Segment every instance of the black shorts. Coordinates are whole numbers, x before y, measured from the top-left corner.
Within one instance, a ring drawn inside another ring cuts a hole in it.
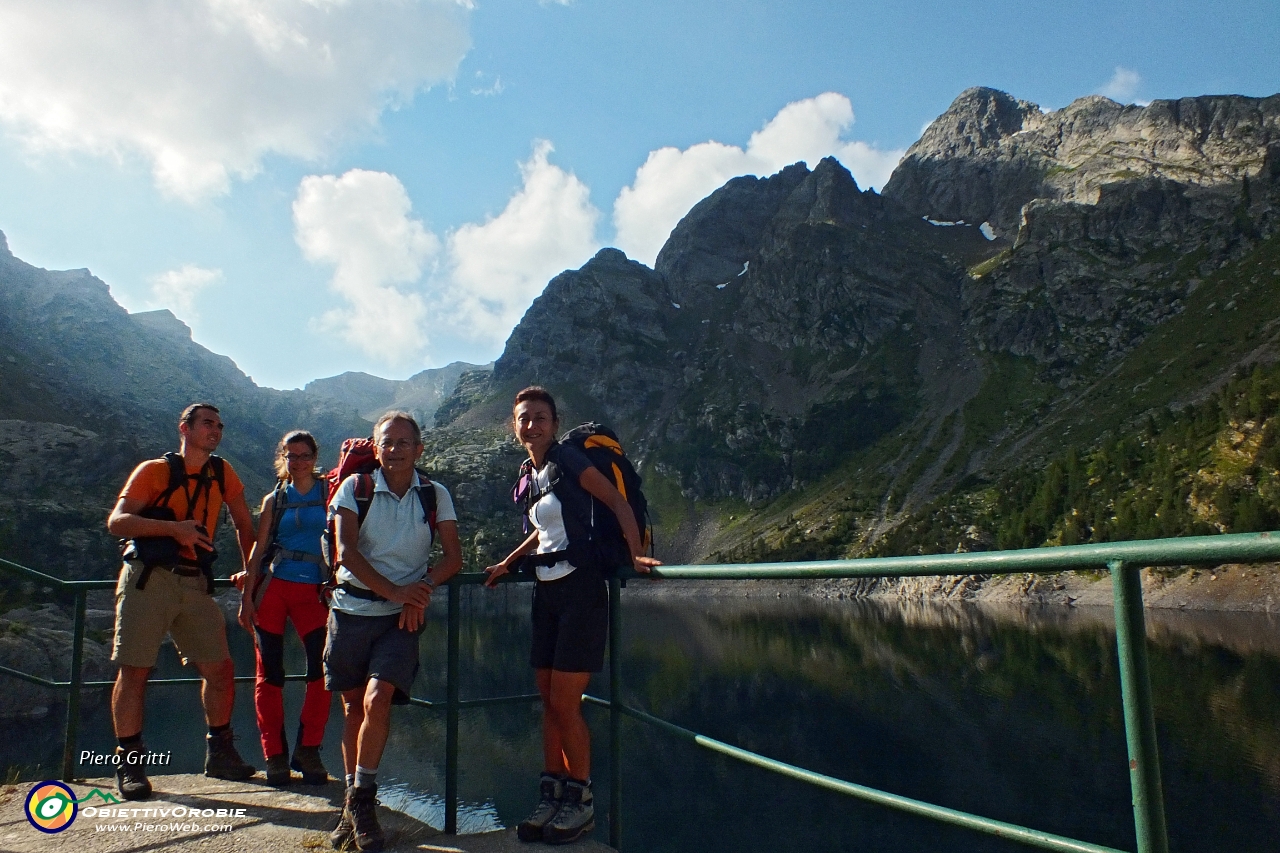
[[[571,574],[553,581],[538,581],[535,586],[532,613],[532,639],[531,664],[536,669],[553,669],[564,672],[601,672],[603,666],[609,623],[609,593],[607,584],[600,572],[577,567]]]
[[[332,692],[341,693],[364,687],[370,677],[391,683],[396,688],[392,704],[408,704],[410,690],[419,667],[418,642],[421,631],[411,632],[397,627],[400,615],[364,616],[330,610],[323,660],[325,687]]]

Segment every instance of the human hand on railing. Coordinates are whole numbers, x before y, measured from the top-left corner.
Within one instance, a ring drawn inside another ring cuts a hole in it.
[[[511,572],[505,560],[497,564],[489,566],[483,570],[489,575],[484,582],[484,586],[488,588],[495,588],[500,577]]]
[[[663,565],[661,561],[654,558],[642,555],[635,555],[633,558],[633,567],[636,572],[642,574],[650,574],[652,568]]]

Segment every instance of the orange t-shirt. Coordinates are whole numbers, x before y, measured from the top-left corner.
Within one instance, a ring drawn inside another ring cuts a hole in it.
[[[215,534],[224,499],[234,499],[244,493],[244,487],[229,463],[224,462],[224,482],[226,493],[222,494],[214,478],[207,490],[201,487],[195,477],[201,472],[188,470],[187,488],[179,487],[168,498],[166,505],[173,510],[178,520],[186,519],[188,515],[188,504],[190,497],[197,497],[195,511],[192,516],[203,524],[211,537]],[[120,494],[119,498],[142,501],[145,506],[150,506],[169,487],[169,463],[163,459],[153,459],[142,463],[132,472]],[[193,548],[182,548],[180,553],[185,559],[196,560],[196,555]]]

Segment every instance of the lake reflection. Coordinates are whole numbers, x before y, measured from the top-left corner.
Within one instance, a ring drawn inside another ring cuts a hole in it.
[[[708,736],[831,776],[942,805],[1122,849],[1135,847],[1112,618],[1109,609],[998,610],[962,605],[909,605],[793,598],[707,599],[691,595],[648,595],[635,583],[624,594],[624,690],[628,703]],[[1280,834],[1280,624],[1273,615],[1148,611],[1152,672],[1171,845],[1173,851],[1274,851]],[[629,720],[624,723],[623,849],[630,851],[1007,851],[1031,849],[862,803],[732,761]],[[533,704],[461,713],[463,829],[513,825],[532,808],[541,759],[537,707]],[[508,586],[494,593],[472,587],[463,591],[463,698],[531,692],[532,678],[527,666],[529,588]],[[443,791],[443,713],[399,707],[380,777],[397,807],[438,823]],[[186,688],[153,691],[148,707],[148,743],[155,749],[174,749],[176,770],[198,772],[202,743],[196,699]],[[415,695],[436,699],[444,697],[444,605],[433,603]],[[607,840],[608,762],[606,711],[588,709],[596,744],[597,839]],[[240,688],[236,718],[242,752],[258,761],[249,689]],[[84,748],[110,749],[109,722],[102,707],[87,712]],[[325,746],[326,762],[337,770],[340,725],[336,705]],[[247,643],[237,641],[238,671],[250,670]],[[300,647],[290,646],[290,672],[304,667]],[[301,685],[288,685],[289,713],[296,713]],[[607,678],[595,678],[590,692],[607,696]]]

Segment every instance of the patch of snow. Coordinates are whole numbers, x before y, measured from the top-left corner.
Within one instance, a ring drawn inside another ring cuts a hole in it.
[[[722,290],[726,287],[727,287],[728,282],[727,282],[716,285],[716,289],[721,290]]]
[[[672,302],[671,304],[673,308],[679,309],[681,307],[679,303]]]
[[[736,275],[739,277],[743,275],[748,271],[749,267],[749,261],[745,262],[741,271]]]
[[[930,224],[936,226],[948,226],[963,225],[967,224],[963,220],[953,221],[940,221],[932,219],[924,215],[923,219]]]
[[[982,234],[988,241],[992,241],[996,239],[997,235],[994,229],[989,222],[984,222],[980,225],[980,230]]]

